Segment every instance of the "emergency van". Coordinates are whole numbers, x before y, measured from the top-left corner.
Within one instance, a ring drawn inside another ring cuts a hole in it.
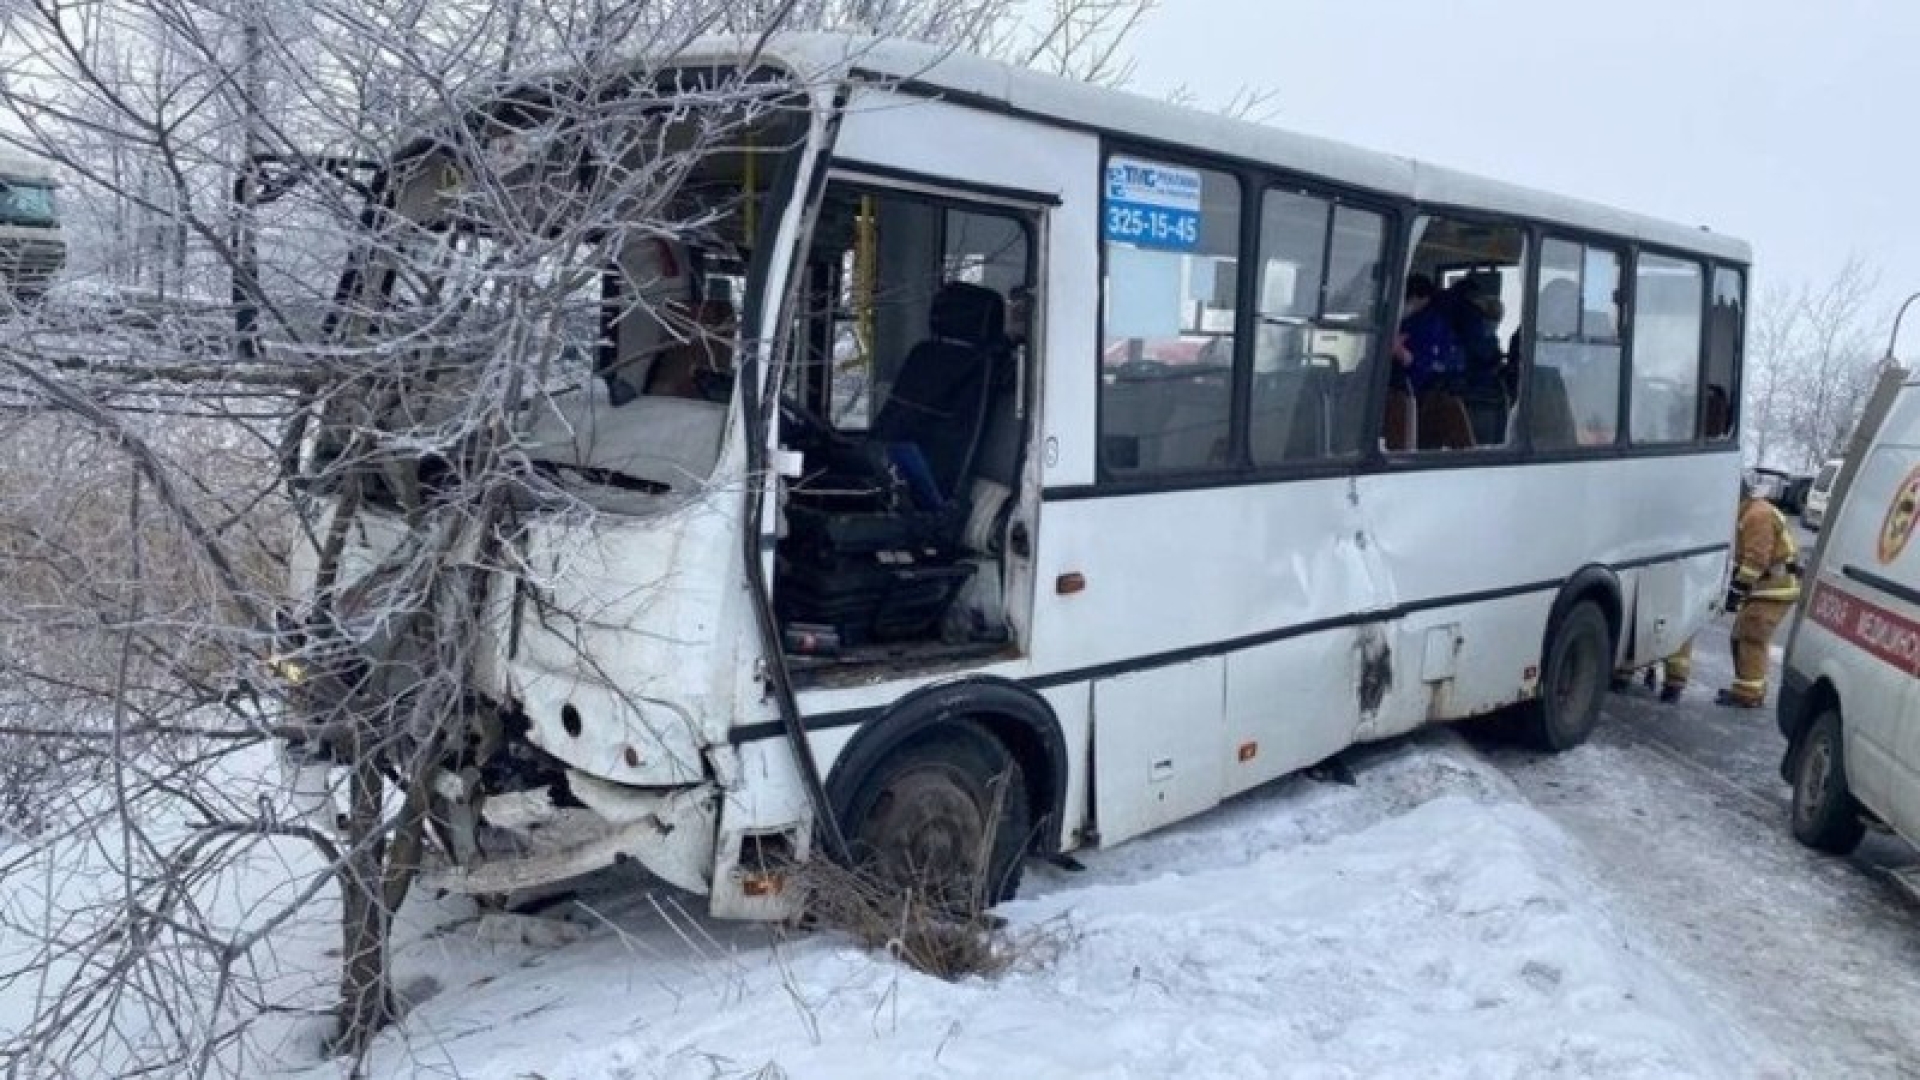
[[[1778,709],[1778,723],[1789,744],[1782,771],[1793,787],[1791,823],[1795,838],[1816,849],[1841,855],[1856,847],[1869,823],[1883,823],[1910,842],[1920,841],[1920,667],[1920,543],[1912,542],[1920,516],[1920,378],[1906,375],[1877,426],[1865,422],[1850,467],[1839,468],[1830,523],[1788,645]]]

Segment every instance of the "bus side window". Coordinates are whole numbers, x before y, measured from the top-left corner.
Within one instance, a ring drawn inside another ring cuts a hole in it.
[[[1633,343],[1631,360],[1630,437],[1635,444],[1690,442],[1698,435],[1701,413],[1701,350],[1706,277],[1700,262],[1647,253],[1638,256],[1634,294]]]
[[[1622,370],[1620,296],[1621,256],[1617,251],[1551,238],[1543,242],[1535,338],[1531,432],[1535,446],[1548,449],[1614,445],[1618,437]]]
[[[1708,440],[1723,441],[1733,438],[1737,432],[1739,391],[1745,323],[1744,306],[1744,274],[1738,269],[1719,267],[1713,273],[1712,300],[1707,319],[1707,341],[1705,363],[1705,389],[1702,401],[1702,428]]]
[[[1363,447],[1370,428],[1364,409],[1378,334],[1380,270],[1386,231],[1383,215],[1306,194],[1271,189],[1264,197],[1262,211],[1258,318],[1250,397],[1249,441],[1253,464],[1262,465],[1356,454]]]
[[[1098,431],[1102,475],[1117,478],[1228,468],[1233,464],[1230,441],[1239,265],[1240,183],[1227,173],[1116,155],[1108,160],[1102,212],[1105,272]]]

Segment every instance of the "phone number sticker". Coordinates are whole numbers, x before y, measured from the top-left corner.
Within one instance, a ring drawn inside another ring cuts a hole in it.
[[[1104,214],[1106,239],[1135,246],[1180,251],[1194,250],[1199,244],[1202,180],[1199,171],[1126,158],[1111,158],[1106,171]]]

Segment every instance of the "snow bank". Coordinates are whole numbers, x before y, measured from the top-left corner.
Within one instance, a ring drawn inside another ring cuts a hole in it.
[[[633,895],[590,898],[584,941],[521,943],[519,932],[568,933],[557,921],[491,917],[434,931],[402,953],[403,977],[424,1000],[375,1059],[376,1074],[493,1077],[861,1077],[1017,1075],[1023,1077],[1716,1076],[1741,1074],[1750,1062],[1719,1016],[1677,989],[1678,983],[1603,904],[1590,868],[1564,832],[1521,802],[1502,776],[1443,734],[1365,757],[1353,788],[1294,779],[1253,794],[1197,821],[1089,858],[1083,873],[1036,868],[1023,899],[1002,909],[1016,931],[1042,940],[1021,965],[997,979],[950,984],[916,974],[826,934],[784,938],[772,931],[685,919]]]
[[[0,1046],[19,1038],[48,1013],[64,1013],[77,1001],[88,1021],[63,1027],[59,1037],[33,1046],[45,1058],[16,1063],[0,1060],[25,1075],[117,1076],[152,1070],[176,1071],[199,1050],[212,1045],[217,1074],[259,1075],[266,1064],[260,1046],[280,1057],[292,1034],[320,1030],[312,1015],[331,1006],[337,980],[338,910],[335,890],[320,879],[326,867],[310,844],[290,839],[226,832],[211,840],[183,875],[180,894],[161,889],[172,860],[203,832],[198,825],[204,814],[157,790],[175,784],[195,791],[207,816],[242,822],[270,806],[287,816],[273,749],[258,745],[202,763],[173,765],[157,758],[139,759],[128,770],[148,777],[130,804],[141,828],[124,830],[105,791],[75,793],[71,805],[77,818],[35,844],[0,845]],[[173,923],[207,935],[157,933],[157,944],[143,945],[122,932],[129,882],[143,912],[163,909]],[[233,963],[223,983],[218,947],[270,924],[278,927]],[[277,916],[291,906],[300,914],[281,925]]]

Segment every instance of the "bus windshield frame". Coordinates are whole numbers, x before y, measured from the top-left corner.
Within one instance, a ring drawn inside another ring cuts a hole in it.
[[[420,382],[407,395],[426,410],[373,420],[390,438],[406,444],[463,410],[459,386],[527,364],[517,409],[533,456],[660,493],[696,490],[717,462],[717,420],[699,419],[700,452],[655,447],[694,419],[728,411],[737,395],[740,318],[768,265],[753,249],[769,240],[787,191],[784,174],[807,136],[806,113],[756,87],[717,116],[708,100],[663,98],[572,106],[513,102],[467,117],[468,138],[454,133],[401,154],[390,167],[347,282],[334,334],[351,348],[423,350],[403,369],[384,364],[382,379]],[[360,424],[349,408],[339,417],[322,416],[316,453],[297,471],[318,481],[342,436],[338,424]],[[667,414],[678,416],[654,437],[627,429]],[[547,314],[528,321],[527,303]]]

